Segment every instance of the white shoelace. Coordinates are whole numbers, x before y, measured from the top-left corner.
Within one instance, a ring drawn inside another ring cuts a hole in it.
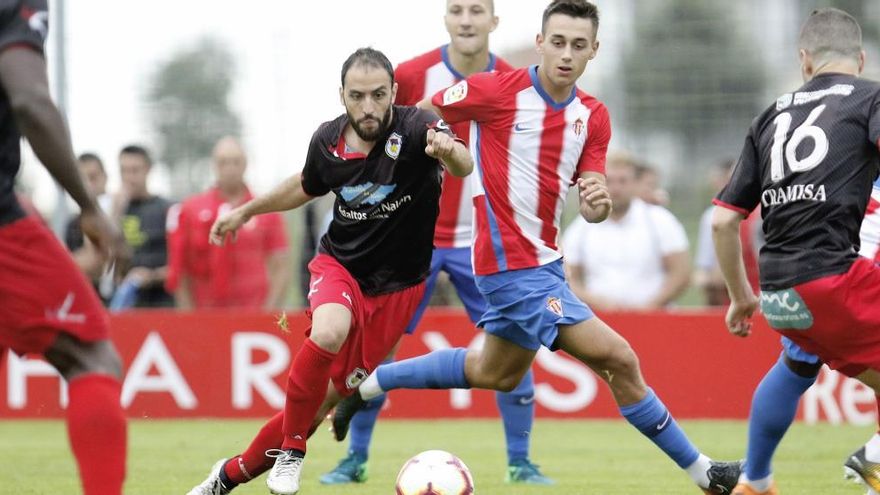
[[[302,466],[303,458],[291,455],[288,451],[280,449],[270,449],[265,452],[266,457],[271,457],[277,459],[273,470],[277,476],[292,476],[296,474]]]

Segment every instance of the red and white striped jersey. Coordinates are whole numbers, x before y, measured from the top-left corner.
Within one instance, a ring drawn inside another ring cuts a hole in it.
[[[400,64],[395,71],[395,79],[398,84],[398,90],[395,103],[399,105],[415,105],[420,101],[464,79],[462,75],[452,67],[448,55],[448,44],[438,48]],[[473,218],[472,195],[468,181],[451,175],[444,169],[440,207],[440,213],[435,228],[434,245],[439,248],[467,247],[471,245]],[[485,72],[499,71],[503,72],[513,70],[512,66],[502,59],[490,53],[490,60]],[[462,122],[452,126],[453,132],[466,141],[469,135],[469,122]]]
[[[860,249],[859,254],[872,260],[880,262],[880,179],[874,185],[860,230]]]
[[[567,191],[577,176],[586,171],[604,173],[607,148],[611,133],[610,119],[606,107],[594,97],[574,88],[569,98],[557,104],[540,85],[536,66],[510,72],[476,74],[444,91],[435,94],[432,101],[449,123],[472,120],[470,146],[475,159],[475,172],[470,176],[476,215],[476,227],[473,249],[474,270],[477,276],[544,265],[562,257],[557,246],[560,219]]]

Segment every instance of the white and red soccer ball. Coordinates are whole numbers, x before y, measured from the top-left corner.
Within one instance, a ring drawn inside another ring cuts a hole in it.
[[[468,467],[458,458],[449,452],[437,450],[430,450],[418,454],[407,461],[401,469],[397,477],[396,490],[396,495],[474,495],[474,483]]]

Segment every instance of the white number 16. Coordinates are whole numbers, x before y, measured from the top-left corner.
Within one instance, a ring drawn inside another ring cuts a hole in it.
[[[790,140],[786,144],[785,139],[791,124],[792,118],[789,113],[781,113],[772,121],[776,127],[771,153],[771,178],[773,182],[777,182],[785,176],[784,163],[788,164],[789,169],[794,173],[804,172],[812,169],[819,165],[827,155],[829,147],[827,136],[823,129],[813,125],[827,106],[823,104],[815,108],[801,125],[794,130]],[[803,140],[810,137],[814,142],[814,148],[808,156],[798,160],[796,154],[796,150]]]

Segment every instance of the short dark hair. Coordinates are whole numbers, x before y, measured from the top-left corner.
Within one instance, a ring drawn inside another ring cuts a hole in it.
[[[341,76],[341,83],[344,87],[345,79],[347,73],[352,66],[357,65],[384,69],[389,75],[392,85],[394,82],[394,70],[392,65],[388,58],[381,51],[368,47],[358,49],[347,58],[342,67]]]
[[[150,154],[144,146],[134,144],[130,144],[123,147],[120,152],[120,155],[124,154],[128,154],[139,155],[145,160],[148,165],[152,166],[153,162]]]
[[[834,8],[822,8],[813,11],[802,27],[799,38],[799,47],[809,53],[814,57],[825,60],[843,58],[858,59],[862,49],[862,33],[858,22],[849,14],[842,10]]]
[[[103,162],[100,157],[96,154],[91,152],[86,152],[81,154],[77,158],[77,162],[93,162],[97,163],[102,173],[106,173]]]
[[[586,0],[553,0],[544,11],[542,19],[542,33],[544,33],[548,20],[552,15],[561,14],[576,18],[583,18],[592,20],[594,28],[594,35],[598,32],[599,24],[599,16],[598,7],[592,3]]]

